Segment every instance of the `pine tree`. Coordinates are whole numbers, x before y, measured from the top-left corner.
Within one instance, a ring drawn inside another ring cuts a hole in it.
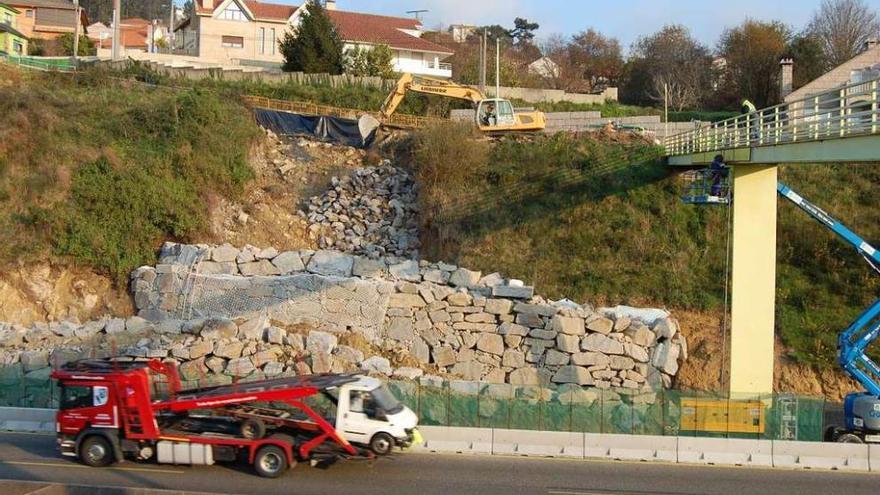
[[[280,50],[284,57],[283,71],[299,71],[307,73],[318,73],[341,74],[343,70],[343,43],[333,23],[325,9],[321,6],[318,0],[310,0],[307,6],[297,30],[286,32],[280,43]]]

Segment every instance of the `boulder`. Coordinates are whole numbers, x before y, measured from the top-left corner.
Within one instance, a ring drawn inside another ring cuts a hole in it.
[[[381,261],[359,256],[354,258],[352,273],[355,276],[366,278],[380,277],[386,271],[386,265]]]
[[[214,346],[213,354],[216,356],[226,358],[239,358],[242,354],[244,348],[244,344],[240,342],[217,342]]]
[[[548,349],[545,355],[545,365],[550,366],[558,366],[565,365],[569,364],[571,356],[567,353],[559,351],[555,349]]]
[[[423,298],[417,294],[394,293],[390,295],[388,305],[391,308],[421,308],[427,305]]]
[[[350,364],[357,364],[364,360],[364,355],[362,351],[352,347],[343,345],[338,345],[333,354],[337,359]]]
[[[211,253],[211,260],[215,262],[231,262],[235,261],[239,253],[239,250],[229,244],[223,244],[223,245],[212,248]]]
[[[395,370],[392,375],[395,378],[410,380],[415,380],[423,375],[424,372],[421,369],[409,367],[402,367]]]
[[[562,366],[552,377],[552,382],[561,384],[568,383],[577,384],[583,386],[593,385],[593,379],[589,371],[585,367],[577,366]]]
[[[267,259],[261,259],[257,261],[246,263],[240,263],[238,266],[241,275],[249,277],[254,276],[271,276],[280,275],[282,271]]]
[[[531,299],[534,295],[534,288],[525,286],[496,285],[492,287],[492,295],[495,297],[502,297],[514,299],[522,299],[526,300]]]
[[[354,258],[350,255],[334,251],[319,250],[310,259],[307,267],[308,271],[319,275],[343,277],[350,277],[352,273]]]
[[[592,320],[586,324],[587,329],[593,332],[596,332],[600,334],[607,335],[611,333],[614,327],[614,322],[610,319],[601,317]]]
[[[206,320],[199,330],[199,335],[208,340],[217,340],[227,338],[235,338],[238,330],[236,324],[231,320],[224,318],[214,318],[212,319]]]
[[[658,369],[670,375],[675,375],[678,370],[678,359],[680,351],[680,346],[667,342],[660,342],[654,349],[652,360],[652,364]]]
[[[420,282],[421,278],[418,261],[412,260],[406,260],[406,261],[393,265],[389,266],[388,271],[394,276],[402,280],[414,282]]]
[[[306,350],[312,353],[316,353],[321,352],[329,355],[334,350],[338,342],[338,338],[330,333],[314,330],[308,332],[306,340]]]
[[[574,354],[573,353],[571,362],[576,365],[581,366],[590,367],[597,366],[602,367],[610,365],[610,359],[607,355],[597,352],[587,352]]]
[[[482,333],[477,341],[477,349],[481,351],[500,356],[504,353],[504,342],[501,335],[489,333]]]
[[[510,313],[512,309],[513,305],[512,301],[505,299],[497,299],[493,298],[491,299],[487,299],[484,307],[484,311],[491,314],[498,315],[505,315]]]
[[[513,368],[521,368],[525,366],[525,361],[524,352],[512,349],[508,349],[504,351],[502,358],[502,365],[506,367]]]
[[[482,377],[484,370],[484,365],[476,361],[469,361],[465,362],[457,362],[449,372],[455,375],[460,375],[464,380],[473,381],[479,381]]]
[[[556,340],[557,348],[562,351],[568,353],[578,353],[580,349],[580,338],[575,335],[557,334]]]
[[[473,302],[473,298],[468,293],[464,292],[456,292],[449,295],[445,300],[452,306],[456,306],[461,307],[470,306]]]
[[[305,266],[298,252],[294,251],[286,251],[274,257],[271,262],[279,271],[282,274],[287,274],[295,272],[301,272],[305,270]]]
[[[452,273],[449,279],[449,284],[458,287],[463,287],[468,288],[475,287],[478,283],[481,276],[481,272],[468,270],[463,268],[459,268]]]
[[[573,317],[567,317],[559,315],[554,315],[551,324],[551,328],[557,332],[569,335],[576,336],[584,335],[585,333],[584,319]]]
[[[244,339],[249,340],[262,341],[265,331],[269,326],[268,318],[262,316],[248,320],[239,325],[239,336]]]
[[[332,369],[332,359],[329,352],[317,351],[311,353],[310,360],[311,365],[310,368],[312,373],[329,373]]]
[[[232,359],[226,364],[225,373],[228,375],[242,377],[247,376],[254,372],[256,369],[251,359],[247,357]]]
[[[433,359],[436,365],[441,368],[452,365],[456,362],[456,358],[454,350],[449,346],[442,346],[434,349],[433,354]]]
[[[646,363],[650,360],[648,350],[641,346],[634,344],[627,343],[623,345],[625,349],[625,354],[633,359],[638,362],[642,363]]]
[[[380,356],[373,356],[361,362],[360,366],[363,371],[370,373],[379,373],[388,376],[392,374],[393,370],[388,359]]]
[[[678,331],[678,324],[673,318],[668,318],[658,319],[652,331],[656,334],[658,339],[672,339]]]
[[[614,355],[610,357],[610,366],[612,370],[631,370],[635,365],[634,359],[624,356]]]
[[[537,386],[542,384],[541,376],[536,368],[532,367],[523,367],[510,372],[508,378],[508,382],[513,385],[530,386]]]
[[[196,359],[205,356],[213,351],[214,346],[212,342],[203,340],[199,340],[192,343],[189,347],[189,355],[190,359]]]
[[[412,342],[416,336],[413,327],[412,318],[406,317],[395,317],[390,319],[390,323],[387,330],[387,337],[400,342]]]
[[[585,351],[598,352],[606,354],[624,354],[624,349],[623,344],[619,341],[598,333],[585,336],[581,341],[581,349]]]

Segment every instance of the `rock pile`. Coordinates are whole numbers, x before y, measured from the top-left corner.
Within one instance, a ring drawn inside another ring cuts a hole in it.
[[[388,255],[417,258],[419,245],[417,217],[416,186],[411,176],[404,170],[394,167],[386,160],[381,166],[358,168],[350,176],[332,177],[331,188],[320,196],[311,197],[308,204],[308,212],[300,212],[309,222],[309,235],[323,249],[333,249],[375,258]]]

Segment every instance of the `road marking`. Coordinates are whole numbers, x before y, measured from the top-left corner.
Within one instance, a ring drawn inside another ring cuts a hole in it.
[[[94,469],[88,466],[81,465],[70,463],[48,462],[24,461],[0,461],[0,466],[5,465],[21,465],[30,466],[53,467],[59,467],[83,469]],[[104,469],[108,470],[123,471],[146,472],[156,473],[177,474],[184,474],[185,471],[163,469],[151,468],[125,467],[109,467]]]

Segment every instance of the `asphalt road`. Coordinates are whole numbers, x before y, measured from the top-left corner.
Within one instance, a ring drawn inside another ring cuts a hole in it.
[[[877,495],[880,478],[877,474],[690,466],[667,464],[618,462],[406,453],[373,462],[347,461],[322,469],[300,465],[279,479],[271,480],[259,478],[246,466],[223,465],[188,467],[134,463],[130,462],[107,468],[89,468],[56,454],[54,435],[0,434],[0,479],[26,480],[101,486],[121,486],[238,494],[321,494],[383,494],[451,495],[464,494],[493,495],[535,494],[556,495],[770,494]]]

